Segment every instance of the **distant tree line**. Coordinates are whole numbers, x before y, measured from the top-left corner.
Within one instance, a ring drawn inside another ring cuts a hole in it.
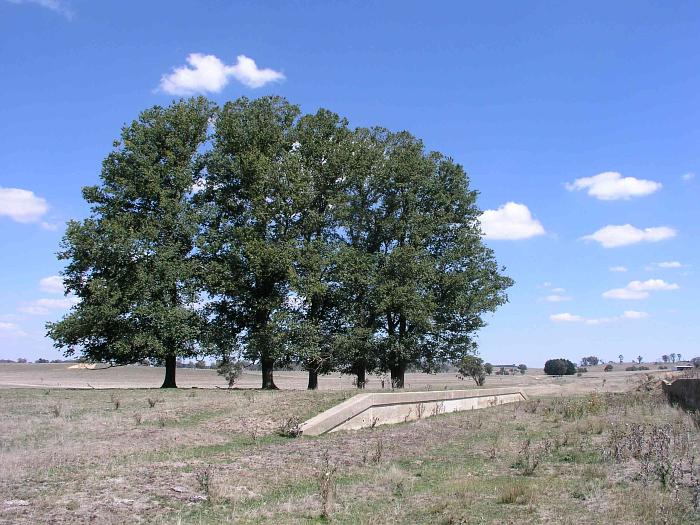
[[[146,110],[124,129],[102,165],[101,184],[82,189],[92,213],[86,220],[69,222],[58,256],[67,263],[63,276],[65,289],[79,301],[62,320],[47,325],[48,334],[65,354],[117,365],[147,361],[165,364],[164,387],[174,387],[178,359],[213,357],[223,363],[245,359],[261,366],[263,389],[276,388],[272,370],[290,363],[309,372],[308,388],[317,388],[319,374],[337,371],[355,375],[357,387],[364,388],[368,372],[389,372],[394,387],[403,387],[406,370],[436,371],[476,352],[475,334],[485,323],[482,317],[507,301],[505,290],[513,284],[482,241],[476,195],[462,166],[440,153],[427,151],[421,141],[407,132],[392,132],[382,128],[350,128],[347,120],[325,109],[303,116],[298,107],[279,97],[242,98],[219,107],[200,97]]]

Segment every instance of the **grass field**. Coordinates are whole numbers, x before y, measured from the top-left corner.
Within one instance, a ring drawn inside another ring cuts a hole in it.
[[[440,416],[412,423],[308,438],[285,437],[279,430],[291,421],[301,421],[356,393],[352,390],[262,392],[253,390],[185,389],[166,391],[151,389],[109,389],[7,388],[0,390],[0,523],[313,523],[327,520],[336,523],[700,523],[698,465],[692,460],[700,451],[700,438],[692,416],[667,404],[647,376],[631,374],[624,381],[625,391],[536,397],[524,403]]]

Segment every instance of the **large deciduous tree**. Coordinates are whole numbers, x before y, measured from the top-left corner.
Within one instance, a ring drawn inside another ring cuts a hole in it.
[[[342,330],[338,276],[339,232],[339,209],[345,205],[345,189],[351,165],[352,151],[351,133],[347,121],[324,109],[300,118],[295,127],[294,153],[299,171],[299,185],[294,197],[300,214],[297,229],[296,254],[292,279],[290,304],[293,315],[291,350],[296,359],[309,373],[308,389],[318,389],[318,374],[333,369],[338,353],[338,337]]]
[[[205,188],[200,196],[207,217],[199,243],[206,291],[212,299],[209,307],[211,325],[227,327],[229,345],[238,345],[249,359],[259,361],[262,368],[262,389],[275,389],[273,370],[277,360],[288,357],[289,311],[286,307],[290,292],[290,281],[297,255],[298,225],[301,215],[298,205],[298,193],[302,176],[295,144],[294,126],[300,109],[280,97],[265,97],[256,100],[240,99],[226,104],[218,114],[214,140],[206,159],[207,170]],[[215,332],[219,344],[226,334],[217,328]]]
[[[376,130],[358,130],[359,140],[373,144],[375,153],[367,170],[356,179],[349,192],[349,211],[345,219],[348,244],[357,254],[359,260],[368,258],[372,277],[365,280],[367,287],[354,293],[362,294],[373,335],[373,351],[379,361],[379,368],[390,372],[393,387],[404,387],[406,368],[416,365],[426,371],[434,371],[445,362],[454,362],[475,351],[475,332],[484,326],[483,313],[494,310],[507,300],[505,291],[513,281],[500,273],[492,251],[482,243],[475,191],[469,189],[467,176],[462,167],[438,153],[425,151],[422,142],[406,132],[396,133]]]
[[[91,206],[91,216],[82,222],[70,221],[58,257],[68,262],[63,275],[66,291],[77,296],[78,302],[62,320],[47,325],[48,334],[67,356],[79,352],[87,359],[121,365],[149,359],[165,363],[166,371],[163,387],[176,387],[176,359],[198,355],[202,320],[192,305],[197,299],[193,250],[199,223],[197,210],[192,201],[192,188],[199,175],[199,152],[206,140],[208,125],[215,111],[214,105],[202,98],[174,103],[166,108],[156,106],[142,113],[138,119],[124,128],[114,150],[103,162],[100,185],[83,188],[83,196]]]

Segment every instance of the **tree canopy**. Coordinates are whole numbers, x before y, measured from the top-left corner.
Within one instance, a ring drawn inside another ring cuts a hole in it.
[[[219,107],[201,98],[176,102],[167,108],[153,107],[122,131],[122,139],[103,163],[102,185],[83,189],[85,199],[93,206],[90,218],[69,224],[58,257],[68,262],[64,275],[66,287],[79,301],[64,319],[47,327],[50,337],[69,354],[79,351],[88,359],[123,364],[149,359],[174,364],[163,386],[174,386],[175,357],[211,355],[231,360],[238,356],[261,364],[263,388],[274,388],[274,366],[293,363],[309,371],[309,389],[318,387],[318,375],[334,370],[355,374],[358,388],[365,385],[367,372],[389,372],[394,387],[403,387],[406,368],[417,367],[429,373],[476,353],[476,332],[485,325],[483,316],[507,301],[506,290],[512,283],[482,239],[476,195],[462,166],[440,153],[427,151],[421,141],[407,132],[396,133],[382,128],[351,128],[347,120],[325,109],[303,116],[299,108],[281,97],[242,98]]]
[[[196,268],[192,254],[199,223],[198,212],[191,197],[192,188],[200,174],[199,151],[206,140],[208,123],[214,112],[214,105],[202,98],[178,102],[167,108],[155,107],[143,112],[137,120],[124,127],[114,149],[102,163],[101,185],[83,188],[83,197],[91,206],[90,218],[69,222],[57,257],[68,262],[63,274],[65,289],[77,297],[78,302],[63,320],[48,324],[48,335],[71,356],[78,350],[86,359],[121,365],[152,359],[166,364],[165,387],[175,387],[176,358],[197,356],[203,320],[191,305],[197,301]]]

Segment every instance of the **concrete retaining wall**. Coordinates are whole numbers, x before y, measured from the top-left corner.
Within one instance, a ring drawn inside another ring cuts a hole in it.
[[[384,393],[370,393],[357,395],[303,423],[300,428],[302,435],[318,435],[331,432],[373,427],[378,425],[391,424],[416,420],[440,414],[482,408],[526,400],[527,396],[522,390],[509,388],[495,388],[493,389],[451,390],[416,392]]]
[[[700,409],[700,379],[694,378],[678,378],[671,382],[667,381],[662,381],[662,387],[670,402],[677,403],[685,408],[695,410]]]

